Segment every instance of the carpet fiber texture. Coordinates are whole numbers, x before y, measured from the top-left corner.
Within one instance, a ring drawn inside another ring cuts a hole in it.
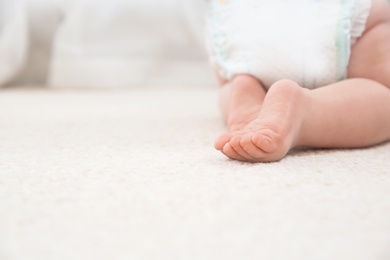
[[[217,108],[217,88],[164,88],[160,87],[126,90],[50,90],[43,88],[11,88],[0,90],[0,260],[83,259],[225,259],[326,259],[383,260],[390,259],[390,143],[366,149],[346,150],[304,150],[293,152],[280,162],[252,164],[229,160],[213,149],[213,140],[224,128]]]

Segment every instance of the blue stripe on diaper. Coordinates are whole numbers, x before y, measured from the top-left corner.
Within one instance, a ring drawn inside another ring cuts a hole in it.
[[[336,41],[337,55],[336,59],[337,65],[336,63],[337,68],[336,73],[337,73],[336,78],[337,80],[341,80],[345,78],[350,55],[351,27],[351,20],[353,9],[354,11],[355,0],[340,0],[340,7],[339,20],[335,39]]]

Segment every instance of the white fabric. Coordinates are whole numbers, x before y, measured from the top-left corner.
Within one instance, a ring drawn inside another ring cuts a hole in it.
[[[218,92],[213,88],[184,86],[180,88],[149,88],[111,91],[26,89],[12,88],[0,90],[0,260],[109,260],[113,259],[134,260],[260,260],[390,260],[390,144],[365,149],[345,150],[312,150],[296,152],[277,163],[253,164],[228,160],[213,148],[214,138],[224,130],[216,101]]]
[[[194,0],[167,0],[163,1],[153,0],[142,1],[136,0],[104,0],[94,1],[84,0],[80,1],[58,0],[0,0],[1,8],[3,16],[0,22],[0,60],[1,64],[0,77],[0,85],[12,81],[16,83],[47,83],[53,86],[123,87],[144,84],[163,84],[181,83],[176,78],[184,71],[192,71],[183,82],[187,84],[206,84],[214,81],[208,66],[203,40],[203,2]]]
[[[242,73],[255,75],[267,88],[280,79],[291,79],[308,88],[313,88],[336,82],[343,79],[346,75],[351,46],[362,33],[365,27],[365,22],[368,16],[371,4],[371,0],[349,0],[345,1],[333,0],[301,0],[297,1],[277,0],[234,0],[230,1],[210,0],[208,8],[208,35],[212,62],[218,69],[222,77],[230,79],[235,75]]]
[[[10,1],[0,0],[0,86],[4,84],[17,75],[21,71],[26,59],[26,55],[28,42],[28,38],[26,10],[21,2],[12,0]]]

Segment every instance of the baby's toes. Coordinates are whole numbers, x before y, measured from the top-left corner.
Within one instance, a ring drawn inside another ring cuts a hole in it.
[[[248,160],[235,151],[235,149],[229,144],[231,143],[226,143],[221,151],[223,154],[232,159],[233,159],[241,161],[245,161]]]
[[[254,157],[249,154],[243,147],[243,136],[235,136],[234,138],[233,136],[229,142],[229,143],[234,150],[241,156],[243,157],[248,161],[256,161]]]
[[[240,144],[243,150],[244,150],[248,156],[252,158],[252,161],[257,161],[255,162],[263,161],[263,159],[269,154],[263,150],[253,143],[252,138],[253,140],[253,136],[251,133],[250,135],[246,135],[242,138],[241,139]]]
[[[256,132],[252,137],[252,143],[260,149],[267,153],[273,153],[281,149],[283,144],[283,139],[280,135],[269,129],[264,129]]]

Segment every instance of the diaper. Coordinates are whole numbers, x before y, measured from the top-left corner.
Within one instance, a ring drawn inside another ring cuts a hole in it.
[[[282,79],[290,79],[295,81],[303,87],[312,89],[339,81],[346,77],[349,60],[352,46],[364,31],[366,22],[371,6],[371,0],[208,0],[207,29],[207,43],[211,61],[222,78],[231,79],[238,74],[249,74],[257,77],[267,89],[276,81]]]

